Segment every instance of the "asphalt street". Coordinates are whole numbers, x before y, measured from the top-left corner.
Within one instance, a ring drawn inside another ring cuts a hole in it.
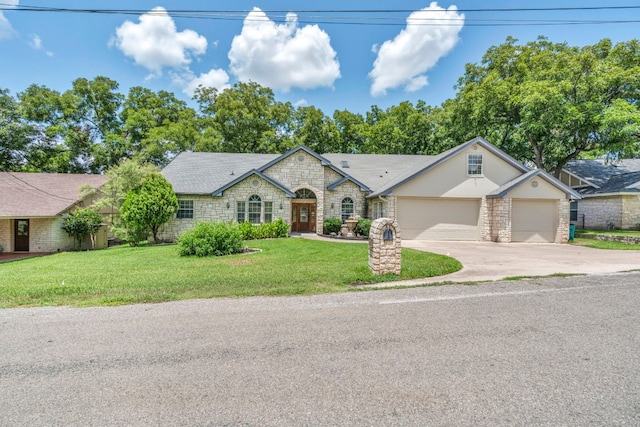
[[[640,273],[630,273],[373,291],[305,297],[198,300],[158,304],[94,308],[41,308],[0,310],[0,426],[103,425],[112,426],[205,425],[257,426],[306,425],[361,426],[640,425]]]

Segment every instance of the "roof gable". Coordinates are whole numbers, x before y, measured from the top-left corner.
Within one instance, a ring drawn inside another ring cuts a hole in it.
[[[564,192],[567,198],[576,200],[581,198],[580,194],[575,191],[544,171],[539,169],[535,169],[528,172],[503,185],[487,195],[487,198],[505,198],[509,192],[519,187],[524,183],[528,182],[535,177],[538,177],[544,180],[556,188]]]
[[[478,137],[444,152],[439,155],[431,157],[424,166],[413,170],[408,169],[403,176],[391,182],[385,187],[379,189],[367,197],[376,197],[380,195],[389,195],[396,188],[412,180],[416,177],[444,163],[453,158],[470,147],[476,144],[482,147],[520,172],[525,173],[529,171],[524,165],[490,143],[483,138]]]
[[[225,190],[230,188],[251,176],[255,175],[263,179],[282,191],[289,197],[295,197],[295,193],[283,185],[279,183],[275,180],[267,176],[261,172],[254,169],[247,172],[217,189],[212,192],[211,196],[222,196]]]

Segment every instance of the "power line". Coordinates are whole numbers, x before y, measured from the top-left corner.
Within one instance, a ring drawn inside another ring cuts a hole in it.
[[[289,13],[296,13],[298,23],[309,24],[384,26],[403,26],[407,24],[407,19],[404,15],[418,12],[431,16],[411,16],[410,25],[459,25],[463,23],[467,26],[543,26],[620,24],[639,23],[640,19],[613,19],[609,18],[587,19],[501,19],[455,18],[437,17],[450,11],[446,10],[374,9],[314,9],[284,10],[261,10],[272,19],[286,20]],[[250,18],[250,10],[196,9],[149,10],[137,9],[96,9],[62,8],[22,5],[16,6],[0,3],[0,11],[47,13],[113,14],[122,15],[154,15],[163,16],[167,14],[175,18],[236,21],[245,20],[262,20]],[[512,13],[584,11],[610,11],[639,10],[640,6],[593,6],[587,7],[504,8],[456,9],[457,13]],[[395,13],[399,16],[388,16]]]

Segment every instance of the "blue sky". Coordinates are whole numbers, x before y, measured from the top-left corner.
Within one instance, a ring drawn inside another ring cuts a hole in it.
[[[640,6],[640,2],[625,0],[541,0],[535,1],[503,0],[436,2],[407,0],[395,2],[373,0],[308,2],[271,0],[243,1],[184,0],[124,1],[0,0],[0,87],[16,94],[34,83],[60,91],[69,89],[73,80],[80,77],[91,79],[99,74],[116,80],[125,95],[132,86],[144,86],[154,90],[168,90],[185,100],[190,100],[193,89],[200,83],[224,89],[240,80],[252,80],[273,88],[278,100],[321,108],[328,116],[341,109],[363,113],[375,104],[383,109],[406,100],[416,103],[419,99],[434,106],[455,95],[453,87],[467,63],[478,62],[489,47],[502,43],[510,35],[525,43],[542,34],[555,41],[582,47],[608,37],[616,43],[640,37],[640,8],[613,9],[622,6]],[[487,9],[574,8],[607,7],[598,10],[500,11]],[[36,12],[19,10],[29,7],[71,9],[75,12]],[[79,8],[106,11],[122,10],[128,13],[78,13]]]

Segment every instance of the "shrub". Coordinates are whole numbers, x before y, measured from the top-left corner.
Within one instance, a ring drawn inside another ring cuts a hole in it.
[[[355,233],[362,236],[369,236],[370,229],[372,221],[369,219],[368,219],[363,218],[359,219],[357,224],[354,230]]]
[[[328,218],[324,220],[323,224],[324,234],[329,234],[333,233],[337,234],[339,233],[342,226],[342,220],[339,218],[334,218],[336,217],[332,218]]]
[[[289,231],[289,225],[279,218],[275,221],[270,223],[263,223],[258,225],[254,225],[248,222],[240,223],[238,226],[242,235],[243,240],[263,239],[272,238],[279,238],[288,237]]]
[[[200,257],[213,255],[222,256],[243,252],[242,235],[238,226],[234,224],[222,222],[212,223],[200,222],[194,228],[182,234],[177,241],[178,245],[178,251],[181,256],[195,255]]]
[[[254,239],[255,232],[254,228],[255,228],[253,224],[247,221],[240,223],[237,226],[240,232],[242,240],[250,240]]]

